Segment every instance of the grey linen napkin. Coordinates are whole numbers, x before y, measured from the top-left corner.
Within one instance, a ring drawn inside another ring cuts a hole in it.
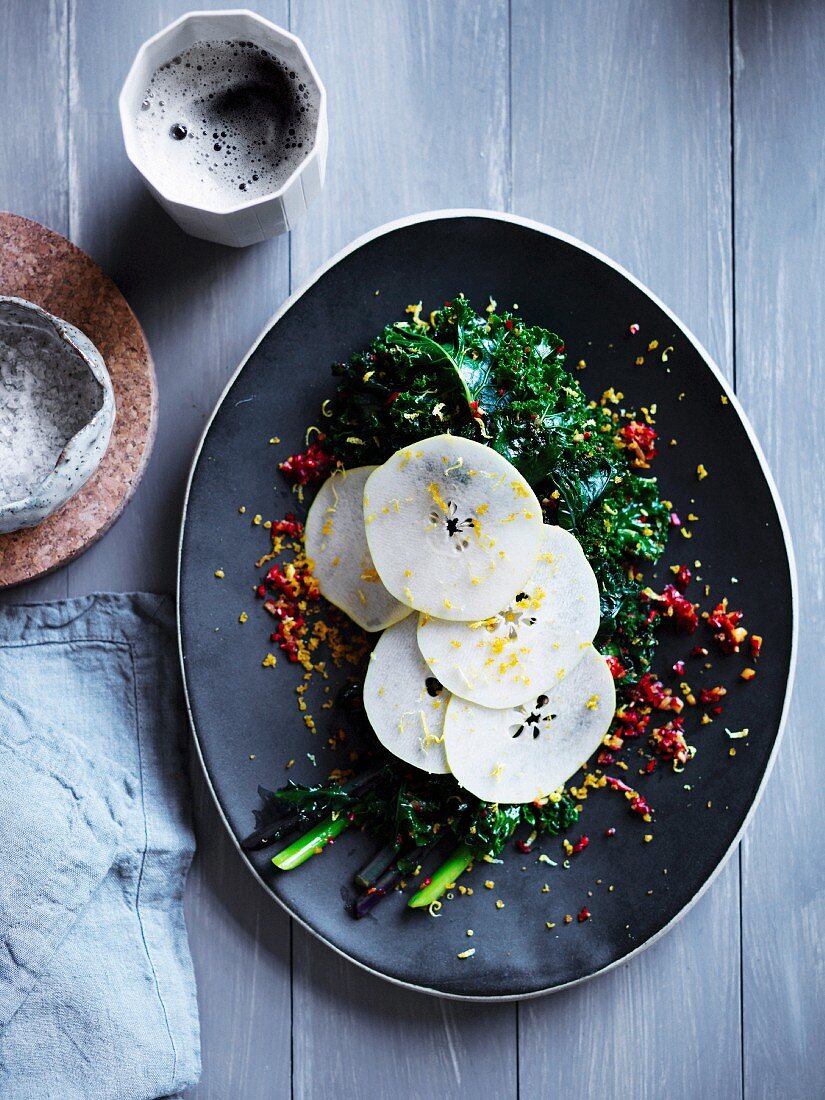
[[[194,850],[183,749],[186,730],[175,647],[173,609],[168,597],[139,594],[95,596],[58,603],[0,608],[0,1097],[11,1100],[148,1100],[177,1093],[198,1079],[200,1050],[195,984],[182,910],[184,882]]]

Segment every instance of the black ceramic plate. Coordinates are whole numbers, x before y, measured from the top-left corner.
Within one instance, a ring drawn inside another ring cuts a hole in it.
[[[275,873],[265,851],[250,861],[267,889],[303,924],[352,961],[397,982],[448,996],[490,999],[526,996],[559,988],[606,970],[654,940],[694,902],[728,857],[762,789],[780,734],[794,651],[794,576],[787,533],[774,487],[753,435],[717,369],[681,324],[646,290],[608,260],[561,234],[515,218],[474,212],[451,212],[422,216],[375,231],[339,256],[285,306],[231,382],[208,427],[191,478],[181,543],[179,596],[181,648],[189,705],[204,768],[228,827],[236,839],[251,831],[258,784],[274,787],[286,781],[285,761],[295,759],[289,778],[314,782],[347,761],[325,745],[340,722],[334,711],[315,710],[320,732],[310,736],[295,706],[296,668],[281,660],[273,670],[260,667],[268,637],[268,619],[253,596],[254,562],[266,548],[265,531],[249,522],[255,512],[278,518],[295,503],[276,470],[276,461],[303,446],[303,434],[331,389],[330,364],[358,350],[411,302],[423,299],[425,312],[461,291],[482,308],[491,294],[503,307],[517,302],[522,317],[562,334],[571,363],[588,363],[576,376],[591,397],[613,385],[629,406],[656,405],[661,448],[653,471],[680,512],[699,514],[691,541],[674,536],[664,561],[688,561],[718,597],[727,593],[744,612],[747,627],[766,636],[756,682],[740,682],[741,657],[717,660],[711,673],[692,662],[688,677],[694,689],[721,682],[729,687],[724,716],[700,730],[695,711],[687,723],[698,754],[682,777],[662,768],[644,780],[643,791],[655,809],[654,842],[643,843],[645,827],[619,794],[601,793],[587,802],[581,825],[591,845],[565,869],[560,840],[546,841],[527,857],[509,847],[502,865],[480,866],[466,879],[475,892],[445,905],[439,918],[405,908],[405,896],[390,896],[366,919],[356,922],[347,911],[353,873],[375,845],[355,831],[293,873]],[[687,645],[663,634],[657,668],[666,671]],[[724,727],[751,730],[748,740],[730,741]],[[564,924],[587,904],[593,919]],[[477,950],[470,960],[456,957],[471,944]],[[699,462],[710,472],[700,483],[695,474]],[[543,849],[558,866],[536,861]]]

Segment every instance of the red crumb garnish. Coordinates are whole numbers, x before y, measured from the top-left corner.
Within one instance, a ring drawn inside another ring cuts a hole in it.
[[[578,914],[577,919],[579,923],[583,923],[591,918],[591,912],[585,905]]]
[[[692,578],[692,574],[688,565],[680,565],[676,570],[674,576],[674,583],[679,592],[684,594]]]
[[[298,520],[292,512],[288,512],[282,520],[273,521],[271,528],[271,534],[273,537],[279,535],[285,535],[294,539],[302,539],[305,526]]]
[[[736,610],[728,611],[728,601],[724,598],[708,616],[707,621],[708,626],[713,632],[713,638],[721,652],[727,654],[739,652],[740,645],[747,636],[747,630],[738,625],[743,617],[742,611]]]
[[[703,688],[700,692],[700,702],[704,705],[718,704],[727,693],[727,689],[721,686],[716,686],[711,688]]]
[[[667,584],[660,595],[649,588],[644,589],[642,593],[642,599],[648,601],[666,620],[670,620],[677,630],[684,633],[692,633],[697,629],[699,621],[696,606],[691,603],[674,584]]]
[[[614,681],[618,681],[623,679],[627,676],[627,671],[617,657],[611,655],[606,658],[608,666]]]
[[[631,463],[635,468],[647,469],[656,455],[655,442],[658,434],[649,425],[633,420],[619,430],[618,437],[621,442],[632,455]]]
[[[303,452],[299,452],[289,457],[279,464],[279,469],[289,481],[296,485],[307,486],[318,484],[326,479],[339,465],[338,460],[322,446],[320,442],[313,442]]]
[[[624,793],[630,804],[630,810],[649,821],[654,811],[645,798],[628,785],[616,777],[610,776],[605,776],[606,783],[612,788]]]
[[[630,800],[630,810],[648,820],[653,811],[652,808],[643,796],[638,794]]]
[[[277,625],[271,636],[271,641],[277,644],[293,664],[299,662],[301,633],[306,621],[304,612],[307,602],[317,602],[320,598],[320,591],[316,580],[308,570],[297,568],[291,563],[283,568],[278,564],[272,564],[265,577],[265,585],[259,586],[258,593],[263,587],[265,596],[264,608],[277,620]]]
[[[650,744],[658,755],[665,761],[673,761],[682,765],[686,764],[690,757],[690,753],[684,735],[684,719],[676,717],[663,726],[653,730],[650,736]]]
[[[645,673],[630,691],[635,701],[647,704],[658,710],[671,711],[680,714],[684,706],[684,701],[672,693],[671,689],[665,688],[661,681],[655,680],[651,673]]]
[[[645,730],[650,721],[650,713],[644,713],[637,707],[620,706],[616,712],[615,718],[620,728],[621,738],[635,738],[641,735]]]

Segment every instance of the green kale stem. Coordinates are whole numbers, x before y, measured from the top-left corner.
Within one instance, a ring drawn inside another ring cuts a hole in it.
[[[449,884],[453,883],[468,867],[476,856],[467,845],[462,843],[451,853],[445,861],[410,899],[407,905],[411,908],[428,907],[445,892]]]
[[[274,856],[271,862],[281,870],[291,870],[301,865],[314,855],[320,853],[326,845],[348,828],[351,823],[350,818],[343,812],[336,816],[330,816],[326,818]]]

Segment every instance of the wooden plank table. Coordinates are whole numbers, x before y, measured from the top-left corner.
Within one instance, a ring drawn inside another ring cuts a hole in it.
[[[5,0],[0,7],[0,207],[42,220],[85,248],[118,282],[145,328],[155,358],[161,395],[159,436],[148,474],[126,514],[104,540],[71,566],[4,599],[55,599],[102,589],[173,589],[179,512],[190,456],[225,380],[281,301],[335,251],[361,232],[400,215],[437,207],[488,206],[534,217],[578,235],[625,265],[660,295],[702,340],[734,382],[767,451],[794,530],[801,585],[800,666],[791,720],[771,785],[739,851],[707,894],[672,933],[639,958],[580,988],[521,1005],[477,1006],[424,998],[367,976],[316,942],[271,903],[237,859],[201,782],[195,790],[199,851],[187,894],[187,915],[198,976],[203,1030],[203,1079],[189,1100],[325,1099],[330,1096],[513,1097],[558,1093],[574,1098],[815,1097],[825,1095],[822,1052],[825,1035],[825,923],[819,833],[825,810],[819,696],[825,628],[825,396],[820,359],[825,307],[825,150],[823,146],[825,9],[814,0],[399,0],[258,0],[257,10],[303,37],[329,90],[331,142],[327,188],[294,234],[244,251],[228,250],[183,236],[153,202],[124,156],[115,106],[119,87],[139,43],[185,9],[166,0]]]

